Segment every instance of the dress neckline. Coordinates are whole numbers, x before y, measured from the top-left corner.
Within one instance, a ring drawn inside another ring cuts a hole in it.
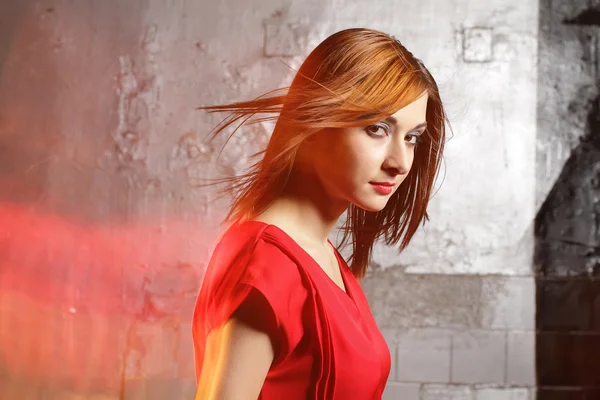
[[[255,223],[263,225],[275,231],[287,241],[295,247],[310,260],[312,264],[321,276],[331,285],[338,291],[338,293],[348,298],[356,306],[355,300],[347,278],[347,273],[345,263],[338,251],[330,240],[328,238],[328,242],[332,248],[337,261],[338,267],[341,275],[344,288],[340,287],[323,269],[309,253],[285,231],[276,225],[261,221],[255,220],[248,220],[241,223]]]

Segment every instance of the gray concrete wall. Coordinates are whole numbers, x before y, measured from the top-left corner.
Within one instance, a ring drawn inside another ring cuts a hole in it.
[[[474,1],[316,1],[290,2],[282,0],[199,2],[145,0],[141,2],[55,0],[51,6],[37,2],[0,3],[2,16],[8,16],[0,42],[0,164],[2,237],[0,244],[0,341],[3,345],[1,395],[36,398],[41,396],[115,399],[190,398],[193,388],[192,350],[189,321],[194,297],[226,208],[226,201],[215,201],[214,191],[196,186],[203,179],[241,171],[250,163],[244,158],[265,145],[271,129],[268,124],[242,129],[220,156],[221,141],[208,145],[202,139],[220,119],[194,110],[194,106],[245,99],[290,83],[296,68],[312,48],[331,33],[349,27],[366,26],[392,33],[429,66],[439,82],[456,133],[447,146],[444,180],[430,207],[431,221],[416,237],[405,254],[379,245],[375,250],[373,267],[364,284],[375,315],[390,344],[394,364],[385,399],[533,399],[534,369],[535,288],[531,270],[533,244],[532,225],[539,199],[547,189],[538,189],[535,149],[546,144],[536,142],[538,3],[514,0]]]

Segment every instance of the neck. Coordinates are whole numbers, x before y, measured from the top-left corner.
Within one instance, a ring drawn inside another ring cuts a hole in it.
[[[275,221],[283,227],[295,232],[299,240],[310,243],[327,245],[328,238],[339,218],[348,207],[349,202],[333,198],[314,175],[294,171],[291,175],[285,190],[258,218]]]

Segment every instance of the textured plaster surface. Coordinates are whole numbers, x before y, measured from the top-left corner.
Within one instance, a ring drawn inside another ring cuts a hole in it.
[[[429,34],[401,30],[399,35],[406,38],[407,45],[430,66],[440,80],[442,95],[447,104],[455,135],[448,143],[442,172],[443,184],[433,199],[430,208],[431,222],[418,232],[410,246],[403,254],[399,255],[396,249],[378,245],[374,252],[374,262],[383,269],[401,265],[410,273],[527,275],[531,272],[532,222],[535,211],[535,171],[537,48],[537,4],[533,2],[514,2],[510,4],[501,1],[481,3],[469,2],[436,4],[430,14],[418,13],[414,23],[428,29]]]

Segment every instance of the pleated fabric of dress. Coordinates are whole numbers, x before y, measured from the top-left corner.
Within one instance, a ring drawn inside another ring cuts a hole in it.
[[[206,339],[211,331],[222,326],[233,314],[243,310],[242,318],[269,334],[275,346],[275,357],[262,388],[259,399],[266,400],[282,399],[291,400],[366,400],[381,399],[391,366],[389,349],[375,322],[363,291],[340,254],[336,252],[346,291],[342,290],[292,238],[276,226],[256,221],[247,221],[232,225],[220,239],[210,260],[196,304],[193,321],[193,333],[197,380],[202,373]]]

